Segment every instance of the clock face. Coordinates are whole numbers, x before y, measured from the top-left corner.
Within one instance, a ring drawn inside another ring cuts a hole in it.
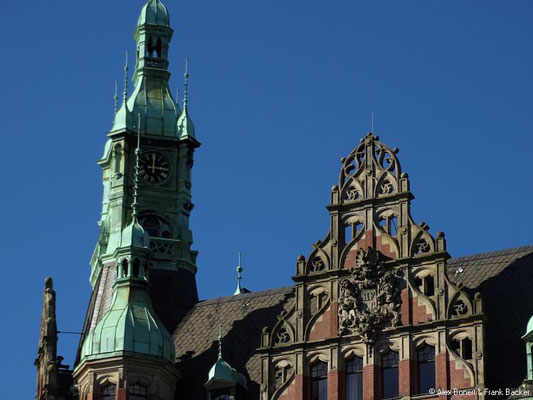
[[[167,180],[170,174],[170,164],[167,158],[162,154],[157,152],[149,151],[139,155],[139,176],[146,182],[152,184],[159,184]]]

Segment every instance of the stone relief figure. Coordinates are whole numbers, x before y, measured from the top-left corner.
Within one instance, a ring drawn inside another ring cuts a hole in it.
[[[377,332],[385,327],[397,327],[400,323],[400,284],[402,279],[400,271],[385,267],[379,252],[369,247],[367,250],[359,249],[356,258],[356,266],[350,269],[351,277],[340,281],[339,310],[339,328],[340,334],[347,333],[355,333],[360,335],[364,342],[371,343]]]

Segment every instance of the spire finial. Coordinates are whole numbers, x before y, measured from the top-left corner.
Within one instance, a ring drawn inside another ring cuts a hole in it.
[[[374,133],[374,114],[372,111],[371,116],[371,133]]]
[[[137,135],[137,146],[135,150],[135,158],[134,181],[134,195],[132,207],[132,215],[135,223],[137,219],[138,193],[139,179],[138,181],[139,169],[139,156],[141,151],[140,148],[140,135],[141,115],[142,114],[138,113],[138,121],[137,125],[138,130]]]
[[[238,255],[238,266],[236,267],[237,275],[237,288],[234,294],[235,295],[245,293],[241,285],[242,276],[241,274],[243,270],[243,269],[241,265],[242,257],[242,253],[239,252]]]
[[[126,51],[126,56],[124,70],[124,81],[123,100],[123,101],[125,105],[127,98],[127,91],[128,73],[129,69],[128,64],[129,53],[130,52]]]
[[[218,343],[219,350],[218,353],[218,358],[221,359],[222,359],[222,328],[221,324],[219,324],[219,328]]]
[[[189,58],[185,58],[185,64],[184,83],[184,91],[183,106],[185,112],[187,110],[188,96],[188,82],[189,74],[188,72]]]
[[[116,116],[118,109],[118,80],[115,80],[115,86],[114,103],[114,113]]]

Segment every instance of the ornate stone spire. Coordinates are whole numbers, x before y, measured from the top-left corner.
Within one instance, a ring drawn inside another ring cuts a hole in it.
[[[38,354],[34,364],[37,368],[37,375],[38,375],[36,399],[44,399],[55,398],[59,387],[59,380],[57,356],[57,326],[55,308],[55,293],[52,278],[48,277],[45,281],[39,343]]]

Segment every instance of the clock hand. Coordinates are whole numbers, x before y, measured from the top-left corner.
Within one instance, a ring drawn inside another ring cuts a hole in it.
[[[155,172],[155,153],[152,153],[152,168],[151,166],[152,172]]]

